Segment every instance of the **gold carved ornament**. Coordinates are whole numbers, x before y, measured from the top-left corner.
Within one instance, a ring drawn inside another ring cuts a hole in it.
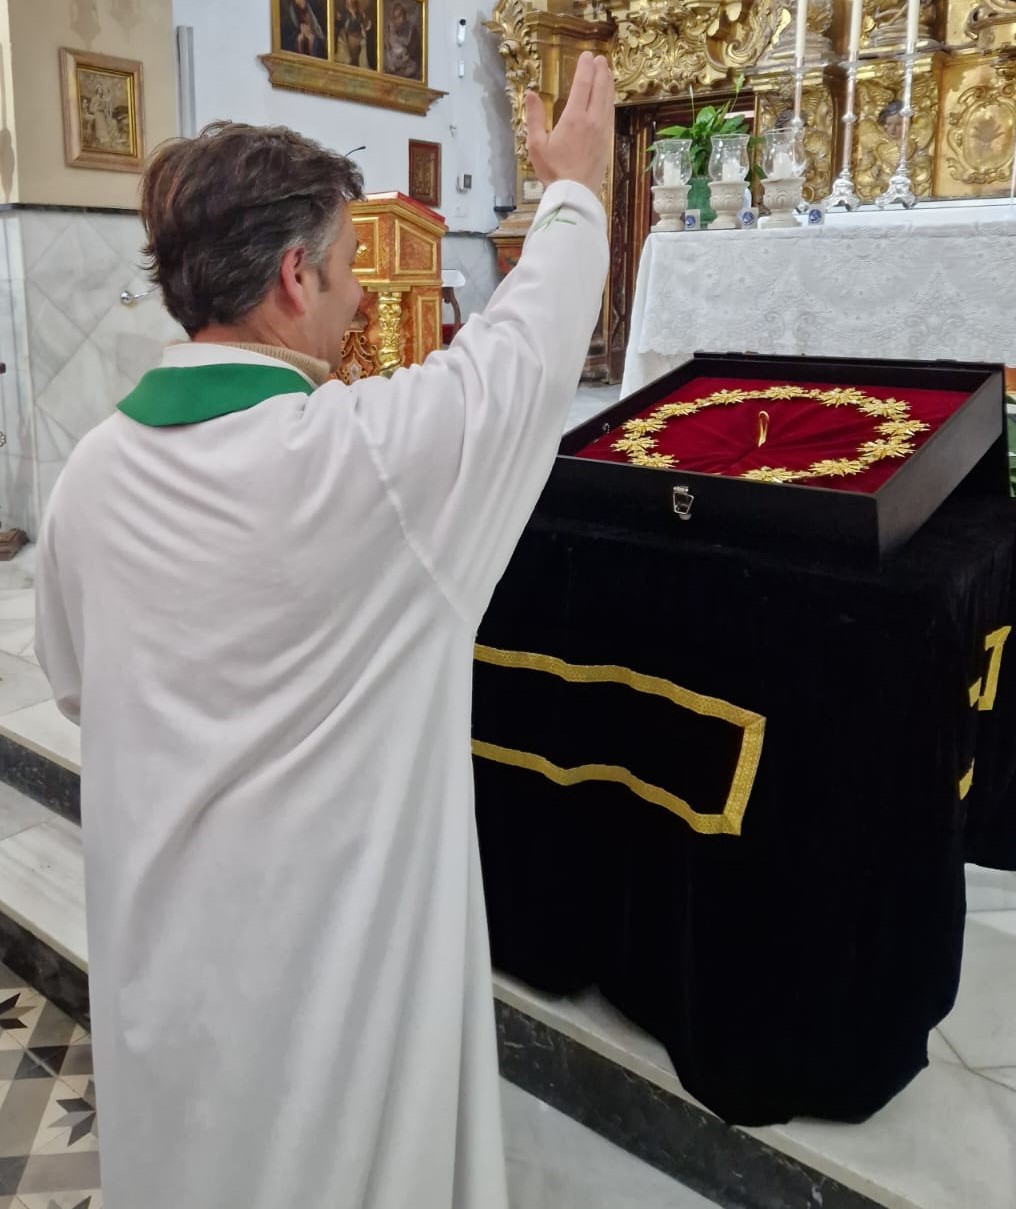
[[[902,92],[902,74],[897,67],[873,79],[860,79],[857,86],[859,117],[855,138],[854,168],[855,188],[863,201],[871,201],[885,189],[899,162],[899,141],[897,136],[886,131],[877,119],[890,103],[899,99]],[[919,196],[930,196],[938,105],[938,87],[932,76],[926,73],[915,75],[913,83],[913,106],[915,113],[911,120],[908,147],[909,166],[915,193]]]
[[[946,127],[947,165],[954,180],[969,184],[990,185],[1009,180],[1012,164],[1014,136],[1016,132],[1016,81],[969,87],[961,93],[949,115]]]
[[[727,78],[730,74],[755,63],[775,35],[783,14],[783,5],[771,0],[651,0],[621,17],[610,57],[619,98],[672,94],[685,91],[691,85],[710,86]]]
[[[656,408],[647,416],[626,421],[622,426],[625,435],[611,445],[612,449],[625,454],[631,464],[645,468],[671,469],[679,462],[675,456],[656,452],[658,443],[652,434],[660,432],[670,420],[694,414],[708,407],[733,405],[750,400],[777,400],[810,399],[832,408],[850,406],[880,422],[876,426],[878,438],[860,443],[853,458],[823,459],[799,470],[766,466],[745,472],[738,477],[757,482],[792,483],[812,478],[847,477],[860,474],[879,461],[891,458],[904,458],[913,452],[912,436],[930,430],[927,424],[910,418],[910,407],[905,401],[893,398],[878,399],[854,388],[835,388],[826,390],[777,385],[768,388],[748,390],[724,389],[694,401],[666,403]],[[765,444],[768,428],[768,414],[764,432],[760,425],[759,445]]]
[[[386,290],[377,294],[377,309],[379,336],[377,355],[377,369],[380,374],[388,376],[402,365],[402,292],[397,290]]]
[[[501,35],[498,50],[505,63],[506,91],[511,107],[511,120],[514,133],[516,157],[525,171],[530,169],[526,147],[525,95],[528,90],[539,87],[541,67],[535,34],[527,19],[531,12],[524,0],[499,0],[487,25],[489,29]]]

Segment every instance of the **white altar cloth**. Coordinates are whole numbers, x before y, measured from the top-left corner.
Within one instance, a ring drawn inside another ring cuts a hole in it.
[[[1008,203],[973,207],[931,206],[908,212],[833,214],[822,227],[795,230],[717,231],[649,235],[644,247],[637,281],[621,393],[628,394],[689,359],[696,350],[824,356],[975,360],[1016,364],[1016,208]]]

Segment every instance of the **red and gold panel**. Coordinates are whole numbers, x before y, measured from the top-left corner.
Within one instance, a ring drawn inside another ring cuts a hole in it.
[[[400,279],[415,277],[425,278],[429,280],[440,276],[439,262],[440,258],[439,241],[416,229],[408,223],[397,219],[395,225],[395,276]]]
[[[442,347],[442,307],[440,290],[428,289],[413,293],[415,314],[413,318],[413,361],[421,362],[433,351]]]
[[[656,469],[674,469],[774,483],[792,483],[857,492],[876,492],[908,457],[923,445],[967,400],[967,394],[953,391],[844,386],[827,383],[783,383],[761,380],[700,377],[686,383],[579,451],[577,456]]]
[[[379,273],[380,263],[380,245],[379,218],[375,216],[353,218],[354,230],[357,240],[357,253],[353,268],[355,275],[359,278],[373,277]]]

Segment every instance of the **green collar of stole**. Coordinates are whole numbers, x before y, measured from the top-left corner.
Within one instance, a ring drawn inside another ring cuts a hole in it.
[[[118,404],[118,410],[139,423],[154,427],[163,427],[193,424],[251,408],[269,398],[281,395],[299,393],[310,395],[314,388],[299,372],[288,367],[248,363],[219,363],[192,367],[161,367],[147,372],[133,391]]]

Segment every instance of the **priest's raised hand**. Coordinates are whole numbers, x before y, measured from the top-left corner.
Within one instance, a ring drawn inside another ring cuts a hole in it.
[[[556,126],[548,134],[545,105],[535,90],[526,93],[527,152],[539,179],[545,187],[558,180],[574,180],[584,185],[597,194],[603,183],[610,155],[613,128],[615,91],[612,71],[606,59],[587,51],[580,56],[566,105]]]

